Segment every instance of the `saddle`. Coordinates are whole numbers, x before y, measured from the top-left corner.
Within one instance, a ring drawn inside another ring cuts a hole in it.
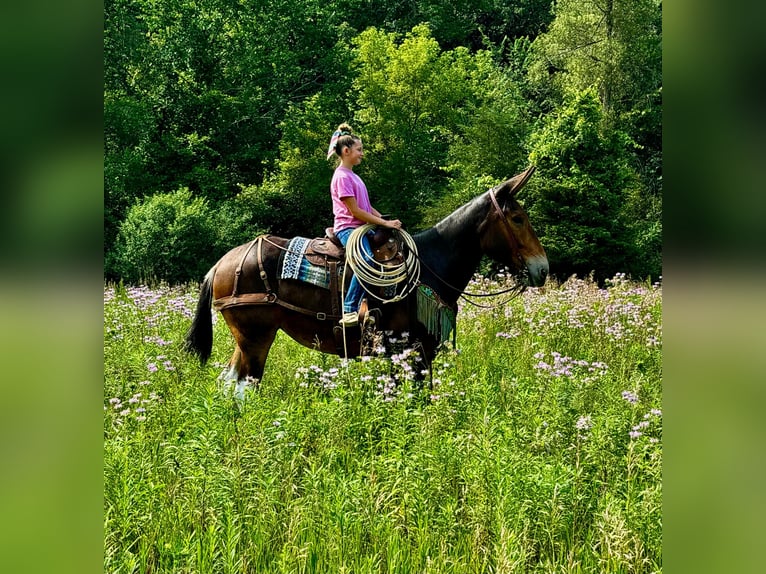
[[[345,260],[345,248],[335,234],[332,227],[327,227],[325,231],[325,237],[313,239],[309,244],[305,254],[311,263],[321,265],[325,263],[327,258],[341,260]],[[370,242],[373,253],[373,258],[377,261],[383,263],[393,260],[399,254],[399,244],[394,238],[391,230],[384,228],[377,228],[371,237]]]
[[[304,255],[313,265],[325,265],[330,260],[341,261],[345,260],[345,249],[333,232],[332,228],[326,230],[326,237],[322,238],[314,238],[309,242]]]

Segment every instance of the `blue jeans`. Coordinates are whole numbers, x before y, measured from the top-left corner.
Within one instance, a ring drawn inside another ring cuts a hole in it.
[[[364,289],[354,273],[352,277],[348,290],[345,295],[343,306],[343,312],[345,313],[358,311],[365,294]],[[374,262],[373,258],[369,238],[374,232],[369,230],[362,238],[362,246],[363,258],[368,264]],[[346,228],[335,233],[336,236],[345,247],[351,234],[355,228]]]

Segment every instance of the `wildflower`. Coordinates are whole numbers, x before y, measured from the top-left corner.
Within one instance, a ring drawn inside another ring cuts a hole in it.
[[[631,391],[626,390],[622,392],[622,398],[628,402],[634,405],[638,403],[638,397],[635,393]]]
[[[158,366],[156,365],[157,364],[152,362],[147,364],[147,368],[150,373],[153,373],[158,371]]]
[[[635,430],[631,430],[629,434],[630,438],[633,439],[640,437],[643,434],[639,431]]]
[[[277,420],[276,420],[272,423],[274,427],[279,427],[281,426],[281,422]]]
[[[575,425],[576,429],[582,431],[586,431],[592,429],[592,421],[590,415],[584,415],[579,417],[579,418]]]
[[[121,403],[121,399],[117,397],[115,397],[109,399],[109,403],[114,405],[117,404]]]

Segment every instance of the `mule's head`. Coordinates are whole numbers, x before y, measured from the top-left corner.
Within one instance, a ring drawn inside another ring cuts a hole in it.
[[[516,199],[516,195],[527,182],[535,168],[532,167],[488,191],[486,197],[489,207],[487,214],[479,229],[482,251],[493,259],[509,267],[526,285],[540,286],[545,283],[549,270],[547,256],[530,223],[528,216]]]

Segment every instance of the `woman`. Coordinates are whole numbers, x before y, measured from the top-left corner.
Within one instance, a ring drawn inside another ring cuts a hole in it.
[[[399,220],[387,220],[382,218],[380,213],[371,205],[367,189],[363,181],[353,170],[354,166],[359,165],[364,155],[361,139],[353,133],[351,127],[343,122],[333,134],[328,149],[327,159],[337,154],[341,161],[334,173],[330,186],[334,217],[334,233],[345,247],[354,229],[366,223],[382,226],[394,229],[399,229],[403,226]],[[339,323],[345,327],[353,326],[358,323],[358,310],[364,296],[364,290],[357,277],[353,276],[344,299],[343,316]],[[368,264],[373,259],[368,235],[362,237],[362,251]]]

